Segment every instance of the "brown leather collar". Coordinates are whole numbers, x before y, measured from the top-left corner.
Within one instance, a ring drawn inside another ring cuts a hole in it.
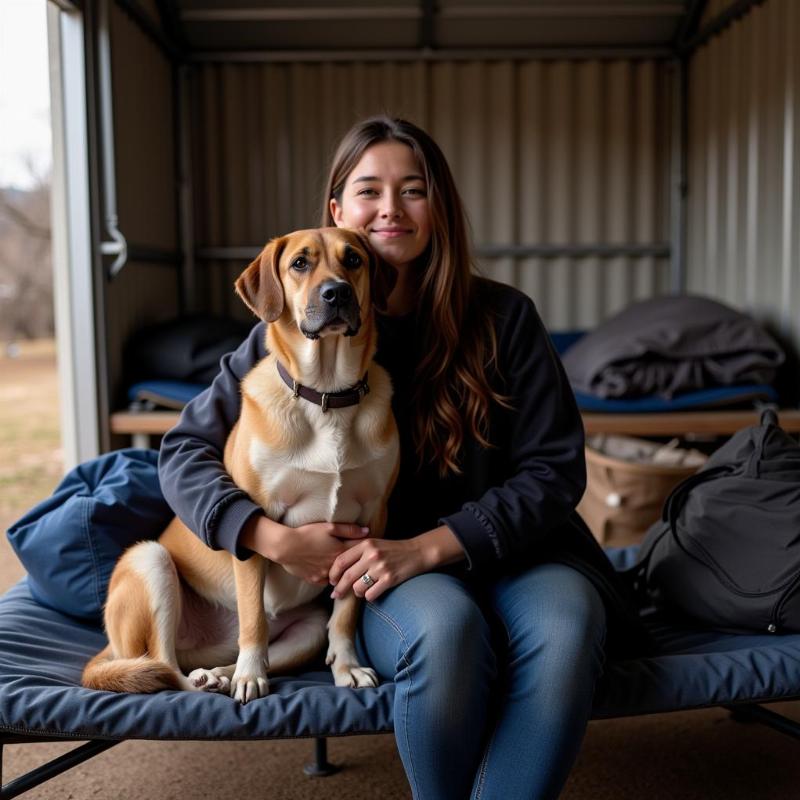
[[[295,398],[300,397],[322,407],[323,414],[330,408],[337,409],[357,405],[364,396],[369,393],[369,386],[367,381],[368,373],[352,388],[334,393],[322,393],[300,384],[292,377],[280,361],[276,360],[277,370],[283,381],[293,392]]]

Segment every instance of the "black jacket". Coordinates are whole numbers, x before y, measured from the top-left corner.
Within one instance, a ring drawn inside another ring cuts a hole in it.
[[[495,388],[511,400],[512,410],[493,405],[490,420],[490,449],[470,439],[465,443],[460,474],[441,479],[432,465],[420,467],[411,441],[410,418],[413,375],[420,348],[416,316],[378,317],[379,345],[377,361],[389,371],[394,388],[393,405],[401,440],[401,465],[397,483],[389,504],[386,536],[403,539],[446,523],[465,549],[467,564],[456,568],[467,580],[480,582],[548,560],[570,564],[588,576],[601,593],[609,611],[609,635],[622,643],[620,621],[631,623],[627,600],[608,560],[574,509],[585,488],[584,436],[581,419],[565,374],[532,301],[523,293],[499,283],[478,278],[478,298],[490,307],[495,321],[498,360],[488,377]],[[262,510],[230,479],[222,464],[223,445],[240,412],[239,381],[265,354],[265,324],[259,323],[238,350],[224,357],[214,384],[185,408],[178,423],[162,440],[159,468],[162,490],[176,514],[212,548],[223,548],[242,558],[250,553],[237,542],[246,520]]]

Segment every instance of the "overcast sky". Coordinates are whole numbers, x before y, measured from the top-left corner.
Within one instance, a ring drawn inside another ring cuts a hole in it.
[[[37,175],[49,173],[51,161],[51,139],[49,109],[49,85],[46,19],[46,0],[0,0],[0,186],[14,186],[25,189],[31,184],[30,170],[26,165],[26,160],[32,161]]]

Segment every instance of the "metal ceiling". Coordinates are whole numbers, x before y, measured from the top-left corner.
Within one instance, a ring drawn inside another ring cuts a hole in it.
[[[401,52],[456,54],[460,51],[511,49],[553,51],[597,49],[626,51],[636,48],[649,56],[654,51],[670,52],[690,17],[704,4],[693,0],[614,0],[443,0],[388,0],[385,4],[364,0],[237,0],[156,0],[168,13],[187,50],[195,54],[269,52],[290,57],[300,51]]]

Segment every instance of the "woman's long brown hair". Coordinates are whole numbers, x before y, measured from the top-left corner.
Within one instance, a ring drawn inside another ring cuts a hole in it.
[[[343,138],[334,157],[325,193],[322,226],[334,225],[329,202],[334,197],[340,205],[347,178],[370,146],[386,141],[396,141],[411,147],[425,177],[432,230],[430,245],[423,256],[419,279],[417,304],[419,319],[427,323],[422,338],[422,354],[415,373],[413,439],[420,463],[435,463],[441,476],[461,472],[459,463],[466,432],[483,446],[490,447],[489,414],[492,401],[508,406],[507,399],[493,389],[486,378],[489,368],[496,364],[497,346],[493,322],[488,312],[474,296],[475,284],[466,218],[462,203],[443,153],[430,135],[406,120],[380,116],[356,124]]]

